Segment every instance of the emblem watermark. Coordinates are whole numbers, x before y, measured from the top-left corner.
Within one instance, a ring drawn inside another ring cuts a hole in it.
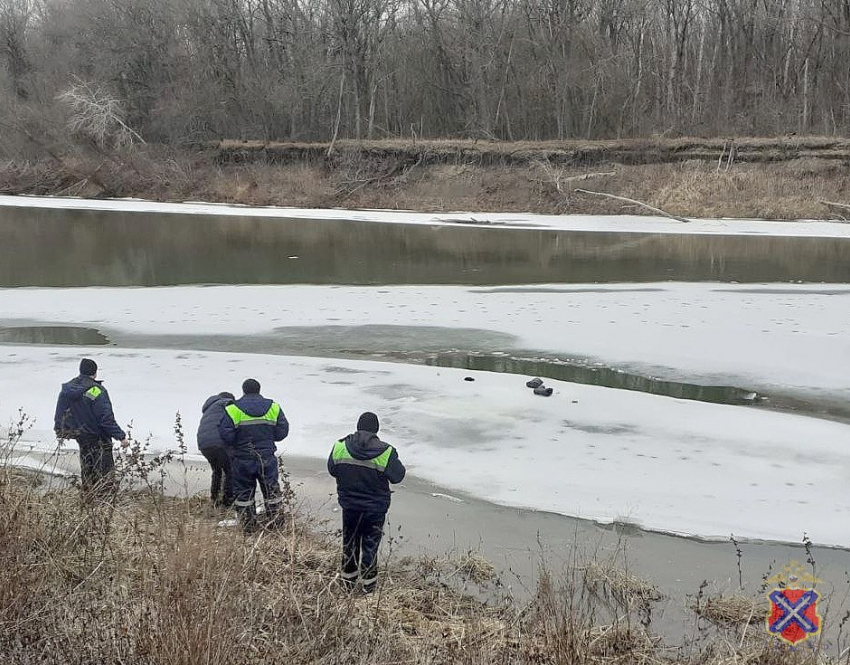
[[[789,645],[796,646],[819,634],[822,628],[822,618],[818,612],[818,604],[822,595],[815,589],[815,585],[822,581],[807,572],[796,560],[783,567],[783,571],[767,579],[767,583],[775,587],[767,595],[770,605],[766,621],[766,631]]]

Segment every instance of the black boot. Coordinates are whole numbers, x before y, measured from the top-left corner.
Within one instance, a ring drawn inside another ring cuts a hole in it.
[[[256,532],[258,528],[257,516],[255,506],[252,505],[248,506],[237,506],[236,509],[239,521],[245,534],[250,534]]]

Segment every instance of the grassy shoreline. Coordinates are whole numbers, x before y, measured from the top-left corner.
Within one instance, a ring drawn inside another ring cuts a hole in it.
[[[582,188],[634,199],[680,216],[785,219],[843,219],[850,211],[823,202],[850,204],[850,180],[845,175],[850,158],[850,141],[815,137],[782,139],[737,138],[730,160],[730,141],[701,139],[657,139],[622,141],[522,143],[456,141],[337,143],[329,156],[327,144],[277,144],[229,141],[188,147],[138,146],[129,151],[108,153],[75,147],[66,153],[0,162],[0,193],[99,197],[136,197],[159,201],[203,200],[213,202],[304,207],[371,208],[440,211],[450,210],[571,214],[644,214],[646,210],[631,204],[576,192]]]
[[[762,609],[746,597],[696,599],[694,643],[673,648],[652,632],[652,606],[660,598],[656,589],[620,568],[598,562],[576,563],[568,570],[542,574],[532,601],[521,606],[500,595],[491,565],[471,552],[455,559],[388,557],[377,593],[368,596],[346,593],[337,585],[338,536],[323,525],[291,519],[283,530],[245,538],[238,530],[216,528],[217,519],[202,498],[174,499],[149,490],[124,492],[113,502],[82,508],[75,488],[41,493],[34,475],[0,471],[0,534],[0,647],[5,663],[254,663],[623,663],[830,662],[819,648],[791,651],[763,632]]]
[[[10,452],[26,429],[25,421],[11,429],[0,449],[0,647],[5,663],[127,663],[131,664],[260,663],[536,663],[573,664],[678,663],[713,665],[729,663],[841,663],[842,641],[829,647],[819,641],[793,651],[764,631],[765,601],[743,595],[710,595],[702,586],[688,604],[694,627],[684,644],[669,644],[654,630],[653,615],[664,599],[659,589],[630,573],[624,559],[577,556],[557,571],[542,564],[537,585],[528,601],[517,602],[500,582],[493,566],[473,550],[453,557],[424,556],[397,558],[392,534],[388,534],[377,593],[371,595],[349,594],[338,585],[339,533],[328,524],[295,511],[292,492],[285,487],[287,522],[285,528],[247,537],[238,530],[216,527],[222,515],[210,507],[205,497],[178,498],[164,494],[164,466],[173,456],[150,457],[138,442],[118,455],[116,468],[120,491],[112,501],[82,505],[76,487],[45,488],[42,475],[9,466]]]

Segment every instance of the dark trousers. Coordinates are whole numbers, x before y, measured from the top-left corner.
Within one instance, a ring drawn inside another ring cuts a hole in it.
[[[278,512],[283,499],[279,485],[278,461],[272,450],[264,451],[252,450],[248,451],[236,451],[232,458],[233,487],[235,500],[234,504],[246,531],[253,531],[256,527],[255,491],[258,484],[263,496],[268,520],[271,526],[275,526],[278,519]]]
[[[350,588],[354,587],[359,577],[365,592],[372,592],[377,584],[378,566],[378,552],[382,536],[386,513],[361,512],[343,509],[342,521],[343,531],[343,551],[341,576],[344,584]]]
[[[234,500],[234,493],[230,454],[228,450],[222,446],[216,446],[202,449],[201,452],[210,464],[212,472],[211,487],[210,493],[212,502],[216,506],[230,507]]]
[[[105,440],[93,435],[82,435],[76,438],[79,448],[81,472],[80,476],[82,489],[85,495],[92,496],[107,496],[115,491],[114,468],[114,460],[111,439]]]

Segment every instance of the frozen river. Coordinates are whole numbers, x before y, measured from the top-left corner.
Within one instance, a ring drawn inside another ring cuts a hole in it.
[[[640,218],[491,218],[490,225],[393,213],[355,213],[347,223],[336,211],[277,212],[116,202],[63,204],[6,198],[0,201],[0,226],[16,229],[3,251],[3,281],[14,288],[0,289],[0,418],[8,422],[21,407],[36,419],[28,440],[44,449],[52,446],[51,416],[58,383],[71,377],[82,354],[96,358],[110,387],[119,417],[158,450],[175,446],[172,427],[178,411],[191,434],[206,395],[236,389],[247,375],[260,378],[266,393],[281,401],[294,426],[283,451],[319,460],[364,409],[380,413],[387,438],[399,448],[414,475],[438,485],[501,504],[714,539],[735,537],[799,542],[805,534],[818,544],[850,546],[850,385],[850,285],[841,282],[850,260],[850,235],[843,224],[704,221],[690,225]],[[265,285],[125,287],[186,281],[194,274],[187,266],[215,272],[217,282],[269,280]],[[556,391],[549,399],[525,389],[526,369],[541,374]],[[403,284],[408,263],[423,277],[437,271],[436,285]],[[374,248],[338,245],[355,226]],[[44,247],[44,261],[24,261],[31,243],[27,231]],[[770,274],[779,282],[734,284],[738,275]],[[540,261],[543,233],[556,235],[545,267]],[[571,283],[594,268],[604,284]],[[517,285],[542,274],[541,266],[559,280]],[[751,273],[742,268],[743,244],[751,243]],[[339,258],[346,252],[360,269],[345,273]],[[290,283],[311,281],[318,260],[326,284]],[[795,283],[817,272],[832,284]],[[663,267],[676,281],[646,281]],[[622,236],[615,252],[607,251],[608,233]],[[253,228],[258,250],[242,241]],[[379,284],[348,286],[366,275]],[[390,245],[394,253],[386,265],[379,260]],[[587,252],[577,260],[578,233]],[[730,281],[704,281],[707,272]],[[219,249],[207,254],[213,237]]]

